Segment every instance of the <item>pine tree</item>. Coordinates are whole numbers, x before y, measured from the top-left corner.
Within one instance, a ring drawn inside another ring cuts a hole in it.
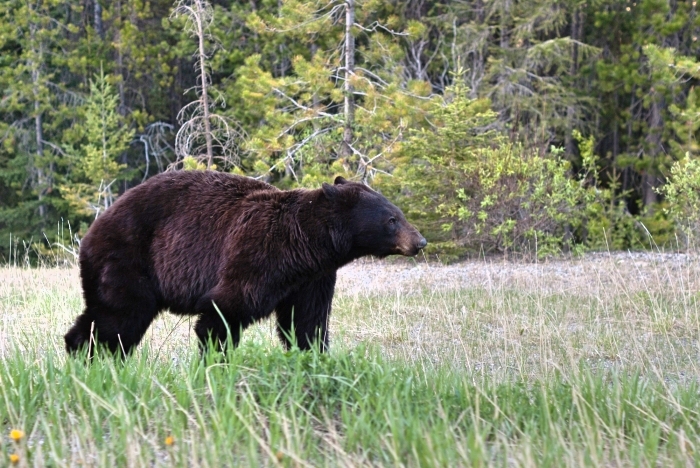
[[[542,154],[553,144],[563,144],[573,153],[571,134],[574,129],[585,129],[594,104],[584,93],[579,92],[580,80],[574,79],[581,65],[586,63],[599,51],[581,41],[583,16],[580,11],[585,2],[576,0],[561,2],[549,0],[493,0],[484,2],[459,2],[452,6],[450,17],[455,23],[455,32],[452,38],[454,61],[468,68],[464,76],[470,89],[471,97],[488,97],[499,114],[499,124],[509,129],[511,139],[535,148]]]
[[[38,0],[29,2],[13,1],[0,2],[0,191],[4,196],[0,198],[0,233],[5,240],[10,233],[26,240],[33,236],[35,241],[43,240],[42,232],[53,227],[53,223],[63,212],[63,207],[55,189],[56,174],[61,162],[61,140],[63,131],[73,120],[74,95],[67,89],[56,71],[72,52],[68,38],[72,28],[66,21],[75,10],[73,3],[62,0]]]
[[[454,258],[468,252],[488,252],[528,251],[543,255],[558,253],[570,244],[571,239],[566,235],[566,227],[579,227],[583,220],[586,200],[589,193],[582,183],[568,175],[570,164],[560,158],[561,150],[555,150],[543,157],[517,143],[510,143],[503,132],[496,131],[492,124],[498,119],[488,99],[469,99],[460,71],[454,85],[447,88],[444,100],[432,101],[430,119],[435,128],[409,132],[410,136],[398,152],[397,160],[399,164],[391,178],[379,176],[378,185],[402,206],[409,219],[416,224],[431,242],[428,252],[438,252],[442,259]]]
[[[601,33],[593,38],[606,52],[596,66],[596,83],[603,109],[600,132],[611,133],[610,152],[612,168],[622,168],[621,192],[631,197],[628,204],[633,212],[638,210],[652,216],[658,199],[657,190],[673,160],[669,155],[670,122],[673,118],[670,112],[671,106],[684,99],[690,86],[670,79],[662,68],[652,66],[645,47],[650,45],[662,47],[681,46],[686,49],[693,41],[694,15],[692,2],[668,2],[664,0],[644,0],[629,2],[624,0],[606,1],[599,0],[589,6],[593,22]]]
[[[376,173],[391,169],[391,155],[406,128],[424,124],[425,109],[431,89],[427,82],[407,79],[400,61],[404,54],[399,40],[409,33],[392,29],[389,18],[381,17],[390,2],[374,2],[360,5],[353,2],[302,2],[290,0],[283,2],[279,17],[265,21],[257,14],[250,18],[250,25],[262,35],[284,34],[289,42],[307,44],[307,48],[293,58],[287,72],[280,77],[266,68],[261,55],[252,55],[238,73],[238,91],[243,101],[264,124],[251,131],[250,149],[254,159],[247,164],[255,173],[273,179],[278,177],[303,185],[319,184],[333,173],[341,173],[360,180],[368,180]]]
[[[61,193],[79,215],[96,217],[114,203],[117,193],[116,183],[125,177],[126,165],[119,162],[121,156],[128,148],[134,137],[134,132],[126,123],[124,118],[118,113],[119,96],[102,71],[90,83],[90,94],[83,107],[84,122],[81,126],[81,144],[67,149],[69,155],[70,165],[69,171],[61,188]]]
[[[691,87],[687,94],[680,92],[680,99],[670,104],[669,109],[671,118],[668,126],[671,133],[674,137],[669,138],[669,155],[673,160],[677,161],[687,157],[695,158],[700,156],[700,146],[698,142],[700,138],[700,92],[699,88]],[[663,49],[653,45],[649,45],[644,48],[645,55],[649,58],[649,65],[654,71],[658,81],[662,81],[669,87],[676,90],[682,90],[682,85],[692,79],[700,80],[700,65],[696,59],[678,54],[676,50],[672,48]]]

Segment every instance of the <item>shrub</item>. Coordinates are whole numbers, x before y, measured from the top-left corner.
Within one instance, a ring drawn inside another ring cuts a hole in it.
[[[391,191],[408,216],[429,238],[431,250],[449,256],[456,256],[469,252],[537,251],[538,255],[553,254],[572,244],[574,232],[585,219],[587,205],[594,197],[594,191],[585,187],[584,179],[572,178],[570,164],[560,158],[561,151],[554,148],[545,157],[529,153],[522,146],[509,142],[494,129],[495,117],[488,100],[467,98],[465,89],[457,84],[446,95],[446,100],[436,104],[431,112],[436,128],[414,131],[398,150],[393,178],[383,177],[378,180],[379,188]]]
[[[686,153],[686,157],[682,160],[674,163],[671,169],[671,173],[666,184],[659,190],[666,198],[666,206],[664,210],[674,221],[683,237],[682,241],[687,245],[693,242],[700,232],[700,160],[691,158],[689,153]]]

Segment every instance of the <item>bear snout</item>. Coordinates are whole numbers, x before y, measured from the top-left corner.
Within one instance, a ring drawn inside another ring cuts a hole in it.
[[[413,256],[417,255],[419,251],[427,245],[427,240],[419,233],[416,231],[404,236],[400,239],[399,248],[401,255],[408,256]]]

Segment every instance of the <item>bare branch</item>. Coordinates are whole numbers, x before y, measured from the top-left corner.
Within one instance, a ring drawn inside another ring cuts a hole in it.
[[[288,100],[298,108],[300,109],[314,112],[321,116],[330,118],[334,120],[338,120],[338,116],[324,112],[318,111],[314,109],[304,105],[295,100],[282,91],[277,88],[273,88],[274,92]]]
[[[212,112],[218,103],[225,107],[223,96],[212,89],[207,61],[214,53],[205,46],[206,40],[215,41],[213,37],[208,31],[213,22],[213,7],[205,0],[179,0],[171,17],[185,17],[187,31],[198,40],[198,49],[195,68],[198,72],[197,85],[192,88],[198,95],[198,99],[185,105],[178,114],[178,122],[182,125],[175,136],[175,148],[176,162],[169,165],[170,170],[177,167],[179,162],[186,157],[192,157],[199,161],[205,161],[207,169],[211,169],[215,159],[222,162],[225,167],[238,164],[240,148],[237,141],[244,138],[244,133],[240,126],[230,118]]]
[[[326,6],[319,9],[312,13],[310,20],[300,23],[289,28],[284,29],[272,28],[266,28],[268,31],[280,33],[290,32],[296,30],[303,28],[308,25],[322,20],[331,17],[343,9],[345,5],[340,4],[333,6],[333,8],[326,13],[316,17],[316,14],[335,2],[331,1]]]
[[[42,139],[42,143],[48,146],[62,156],[67,156],[67,155],[63,149],[59,146],[49,141]]]
[[[289,157],[292,157],[309,142],[317,137],[321,135],[329,132],[339,127],[337,126],[333,126],[329,127],[323,128],[317,130],[300,142],[292,146],[287,152]]]
[[[167,134],[171,134],[174,130],[173,125],[163,122],[155,122],[145,127],[145,133],[141,134],[131,143],[140,143],[144,145],[144,156],[146,163],[146,168],[144,172],[143,181],[147,178],[150,167],[150,159],[153,155],[159,172],[163,172],[172,162],[166,155],[169,153],[175,153],[174,149],[168,140]]]
[[[404,32],[400,32],[394,31],[388,28],[377,21],[376,21],[368,27],[363,26],[356,22],[352,24],[359,29],[366,32],[375,32],[379,29],[383,30],[394,36],[409,36],[409,33]]]

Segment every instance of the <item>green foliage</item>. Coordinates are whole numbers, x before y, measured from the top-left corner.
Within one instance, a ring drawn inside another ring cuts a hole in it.
[[[700,87],[694,87],[689,91],[685,106],[682,107],[674,105],[670,107],[673,118],[670,125],[678,140],[670,140],[671,151],[677,159],[681,159],[679,155],[687,153],[695,157],[700,157]]]
[[[393,179],[383,178],[382,184],[397,194],[409,217],[426,235],[433,249],[456,255],[466,251],[477,252],[536,251],[538,255],[551,255],[572,244],[566,233],[580,226],[583,221],[588,193],[581,183],[569,176],[570,164],[559,157],[561,152],[555,149],[545,157],[533,154],[520,145],[507,142],[498,132],[490,129],[496,117],[488,100],[467,98],[465,87],[457,84],[448,90],[446,101],[435,100],[431,118],[437,128],[414,131],[398,152]]]
[[[75,131],[78,143],[67,149],[68,176],[61,189],[64,198],[69,201],[76,214],[84,216],[98,216],[99,212],[109,208],[116,198],[114,187],[115,182],[126,177],[126,165],[118,163],[118,158],[127,150],[135,132],[126,124],[125,119],[117,113],[118,97],[103,72],[90,81],[90,94],[82,109],[84,120]]]
[[[52,230],[61,216],[68,211],[55,186],[60,155],[59,150],[65,129],[76,113],[65,86],[60,83],[60,71],[67,59],[64,51],[71,46],[65,35],[74,30],[70,22],[71,15],[78,14],[79,7],[63,0],[51,0],[40,2],[13,1],[0,2],[0,239],[0,256],[6,256],[10,236],[39,248],[36,244],[45,240],[44,230]]]
[[[643,247],[640,229],[641,225],[635,216],[631,215],[624,204],[616,198],[614,188],[602,188],[600,183],[599,166],[600,160],[594,152],[595,144],[593,137],[584,138],[579,131],[574,131],[573,136],[578,144],[582,165],[581,182],[585,184],[588,188],[585,199],[585,222],[579,228],[577,236],[583,245],[593,250],[622,250]]]
[[[684,102],[672,103],[669,107],[670,114],[673,118],[669,123],[670,130],[676,138],[669,141],[671,155],[675,160],[679,160],[688,155],[695,157],[700,155],[700,146],[698,146],[698,138],[700,138],[700,91],[693,86],[689,91]],[[700,65],[695,58],[680,55],[672,48],[662,48],[652,45],[647,45],[644,50],[649,59],[651,68],[659,75],[664,77],[664,81],[677,85],[690,79],[700,79]]]
[[[684,159],[675,163],[672,167],[668,183],[661,190],[667,201],[666,211],[679,226],[685,237],[685,242],[696,244],[700,230],[700,159],[691,157],[689,152]]]
[[[200,157],[195,147],[208,140],[195,111],[176,118],[185,105],[200,100],[204,74],[218,113],[207,121],[221,132],[211,141],[212,158],[222,160],[217,169],[263,178],[281,187],[315,187],[339,174],[404,194],[403,207],[449,251],[464,252],[468,236],[481,247],[485,236],[495,236],[490,252],[530,246],[546,253],[572,243],[593,248],[642,248],[673,243],[674,227],[663,187],[675,161],[700,156],[700,76],[696,57],[700,56],[700,16],[693,2],[657,0],[494,0],[473,2],[355,1],[353,69],[348,74],[351,91],[345,88],[345,1],[262,0],[250,2],[214,2],[205,40],[206,72],[196,68],[198,46],[187,31],[185,18],[172,17],[173,0],[87,2],[6,0],[0,4],[0,253],[4,256],[9,235],[36,242],[63,219],[75,223],[93,219],[99,197],[101,210],[119,193],[176,163],[175,148],[185,148],[178,157]],[[86,100],[91,93],[91,78],[103,71],[111,90],[110,108],[119,123],[104,128],[132,129],[130,144],[87,135]],[[453,100],[457,81],[468,87],[458,91],[474,102],[469,136],[445,135],[471,149],[449,153],[432,131],[446,128],[435,109]],[[479,191],[485,198],[461,200],[447,188]],[[440,168],[433,146],[456,165]],[[349,94],[355,111],[349,126],[344,111]],[[589,136],[595,144],[585,149],[576,132]],[[595,179],[585,158],[595,158]],[[345,140],[348,128],[352,133],[351,151]]]
[[[99,357],[87,366],[83,361],[58,359],[54,349],[42,357],[13,348],[0,365],[2,433],[21,427],[31,442],[38,436],[51,448],[43,452],[34,443],[4,441],[3,452],[18,452],[26,464],[39,460],[78,462],[84,455],[71,449],[71,441],[92,447],[92,454],[103,465],[157,465],[166,460],[169,466],[264,466],[298,459],[322,467],[369,459],[378,465],[413,464],[417,466],[480,466],[505,464],[513,453],[542,452],[537,466],[559,467],[565,455],[575,449],[580,456],[598,457],[599,436],[615,446],[617,457],[643,460],[652,464],[661,456],[679,460],[686,459],[685,444],[699,432],[697,385],[684,383],[670,389],[661,382],[650,382],[633,373],[594,371],[584,366],[533,383],[519,379],[503,382],[476,378],[463,370],[426,370],[419,365],[385,360],[375,352],[362,349],[328,355],[246,346],[231,354],[223,364],[215,355],[167,363],[151,360],[145,353],[119,366],[109,356]],[[133,445],[144,440],[150,441],[132,453]]]
[[[580,182],[585,188],[584,203],[581,207],[582,211],[582,222],[575,232],[575,239],[579,246],[598,251],[636,250],[651,249],[661,247],[672,246],[674,232],[672,224],[662,210],[655,210],[650,213],[634,215],[630,213],[622,197],[616,194],[617,182],[609,183],[610,187],[604,187],[601,183],[600,167],[601,161],[594,151],[595,145],[593,137],[584,138],[578,131],[574,131],[573,136],[578,145],[582,168],[579,177]]]
[[[288,56],[283,73],[264,64],[265,54],[251,55],[237,71],[238,79],[234,89],[256,124],[249,132],[250,159],[243,162],[250,174],[278,181],[283,186],[316,186],[335,174],[370,179],[379,172],[390,170],[387,160],[407,129],[425,125],[425,109],[431,89],[426,80],[407,80],[402,76],[403,66],[400,61],[404,56],[398,37],[385,28],[352,28],[357,46],[356,68],[350,78],[355,110],[352,124],[354,141],[352,154],[344,156],[340,150],[345,122],[343,112],[345,94],[344,79],[339,71],[344,66],[342,44],[345,25],[333,14],[345,9],[345,2],[302,2],[290,0],[283,3],[279,15],[262,17],[257,11],[248,18],[248,26],[275,42],[286,38]],[[384,24],[391,21],[391,8],[389,2],[380,1],[370,4],[357,4],[355,12],[357,24]],[[414,24],[412,31],[417,34],[419,30]]]
[[[598,77],[594,85],[600,90],[605,109],[602,114],[605,119],[602,130],[613,133],[609,156],[612,167],[633,171],[637,177],[634,184],[628,174],[623,179],[621,188],[630,206],[642,205],[641,211],[653,212],[657,201],[657,189],[673,162],[682,156],[683,152],[669,151],[675,139],[670,125],[675,119],[673,109],[681,107],[691,86],[666,59],[670,58],[665,48],[670,44],[677,44],[679,54],[696,56],[698,49],[697,34],[698,18],[690,2],[669,2],[658,0],[643,0],[637,2],[613,1],[598,1],[593,7],[594,28],[607,32],[601,37],[616,37],[620,39],[614,44],[605,39],[612,53],[600,58],[596,65]]]
[[[194,171],[192,170],[201,171],[206,171],[207,167],[206,162],[197,159],[191,156],[187,156],[182,159],[182,170],[187,170]],[[212,170],[216,170],[216,165],[212,165]]]

